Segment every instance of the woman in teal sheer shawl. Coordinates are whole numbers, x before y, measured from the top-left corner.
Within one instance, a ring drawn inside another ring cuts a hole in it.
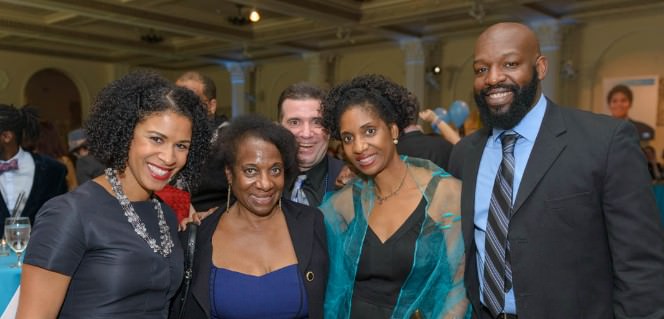
[[[355,78],[332,89],[323,103],[324,124],[332,136],[341,140],[345,157],[355,169],[358,177],[323,203],[321,207],[325,217],[330,255],[330,274],[326,293],[325,318],[465,318],[469,312],[463,284],[464,264],[464,252],[460,219],[460,182],[429,161],[398,156],[396,149],[399,135],[409,122],[409,116],[417,116],[418,105],[415,96],[402,87],[381,76],[367,75]]]

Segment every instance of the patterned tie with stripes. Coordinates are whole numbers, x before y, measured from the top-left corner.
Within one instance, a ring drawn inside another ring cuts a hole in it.
[[[491,312],[494,317],[503,312],[505,297],[505,293],[511,289],[512,283],[511,267],[508,260],[509,246],[507,239],[509,221],[512,211],[512,198],[514,170],[514,146],[519,135],[512,131],[506,131],[500,137],[502,145],[503,154],[501,163],[495,181],[490,202],[485,241],[485,252],[483,288],[484,303]]]
[[[309,205],[309,203],[305,193],[304,194],[303,184],[307,177],[307,176],[303,174],[298,176],[294,184],[291,195],[291,200],[305,205]]]

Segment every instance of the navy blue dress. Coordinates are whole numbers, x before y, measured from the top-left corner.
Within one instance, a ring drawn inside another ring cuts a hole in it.
[[[308,318],[308,306],[307,298],[301,275],[298,270],[297,263],[260,276],[255,276],[212,266],[210,279],[211,319],[232,319],[271,318],[275,319]]]
[[[177,220],[172,210],[166,204],[162,205],[174,245],[170,256],[163,257],[151,249],[145,241],[134,231],[117,199],[96,182],[88,181],[71,192],[48,201],[41,209],[37,215],[25,258],[25,263],[72,277],[58,318],[114,318],[167,319],[170,300],[175,294],[183,278],[183,251],[177,235]],[[160,243],[157,214],[151,201],[132,202],[134,209],[146,226],[148,233]]]

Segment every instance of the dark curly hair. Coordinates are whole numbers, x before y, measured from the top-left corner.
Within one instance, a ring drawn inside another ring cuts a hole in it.
[[[39,135],[39,115],[36,107],[29,106],[25,106],[19,109],[12,105],[0,104],[0,132],[9,131],[14,133],[16,143],[20,146],[23,142],[24,138],[29,141],[33,141],[37,139]]]
[[[369,74],[356,77],[333,88],[323,101],[323,124],[333,138],[340,139],[339,127],[341,115],[352,106],[371,107],[386,124],[396,124],[400,131],[410,124],[413,113],[417,115],[418,105],[417,98],[404,87],[381,75]]]
[[[297,143],[292,133],[285,128],[261,116],[255,115],[244,115],[233,119],[230,125],[226,126],[215,144],[215,164],[220,168],[233,167],[237,158],[238,150],[245,145],[241,144],[247,137],[255,137],[259,139],[272,144],[279,150],[284,166],[285,188],[291,185],[299,172],[296,159],[297,149]]]
[[[192,123],[192,138],[186,164],[178,174],[176,178],[190,187],[194,187],[203,163],[208,154],[211,135],[206,120],[207,116],[205,107],[201,104],[201,100],[190,90],[176,86],[155,72],[143,70],[133,72],[111,83],[100,91],[93,103],[90,116],[85,125],[89,149],[95,158],[108,167],[121,171],[125,170],[128,158],[128,153],[136,125],[153,114],[167,111],[171,111],[190,119]]]

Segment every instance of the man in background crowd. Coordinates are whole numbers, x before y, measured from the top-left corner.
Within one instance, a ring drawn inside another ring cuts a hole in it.
[[[448,166],[449,157],[451,153],[453,144],[441,137],[428,135],[424,134],[421,126],[417,124],[419,116],[419,108],[410,110],[408,115],[409,125],[404,128],[403,133],[398,139],[397,150],[399,154],[420,158],[427,159],[434,163],[445,170],[447,170]],[[419,106],[416,102],[415,104]]]
[[[198,96],[207,108],[208,116],[211,121],[212,128],[217,129],[228,120],[225,115],[216,116],[217,106],[218,106],[216,85],[211,78],[196,71],[188,71],[181,75],[176,81],[176,85],[190,89]]]
[[[2,195],[0,199],[0,215],[3,219],[13,214],[30,218],[31,223],[34,223],[35,215],[44,203],[53,197],[67,192],[66,173],[66,167],[62,164],[53,159],[23,150],[20,146],[24,137],[34,140],[38,137],[39,121],[36,110],[26,107],[19,109],[9,105],[0,104],[0,191]],[[4,233],[4,227],[0,227],[0,238]]]
[[[215,207],[224,207],[226,203],[227,197],[228,184],[223,167],[219,167],[213,159],[216,154],[212,153],[201,171],[201,178],[198,186],[192,189],[191,198],[191,204],[197,212],[204,212]],[[189,71],[181,75],[176,81],[176,85],[190,89],[200,98],[202,102],[207,108],[210,128],[213,132],[211,152],[217,149],[214,145],[218,135],[227,122],[225,117],[216,117],[215,114],[217,107],[216,87],[213,81],[207,76],[195,71]]]
[[[103,164],[99,162],[96,158],[90,154],[87,143],[87,138],[83,129],[77,129],[72,131],[68,135],[68,142],[69,152],[76,157],[76,161],[75,165],[76,169],[76,177],[79,185],[85,183],[85,182],[103,174],[105,168]]]
[[[315,207],[319,206],[327,193],[336,190],[335,183],[336,179],[343,167],[343,162],[327,154],[329,135],[322,125],[321,102],[325,94],[320,88],[308,83],[296,83],[286,88],[281,94],[278,101],[278,118],[280,123],[295,135],[298,146],[297,159],[300,173],[292,188],[286,191],[284,195],[294,201]]]

